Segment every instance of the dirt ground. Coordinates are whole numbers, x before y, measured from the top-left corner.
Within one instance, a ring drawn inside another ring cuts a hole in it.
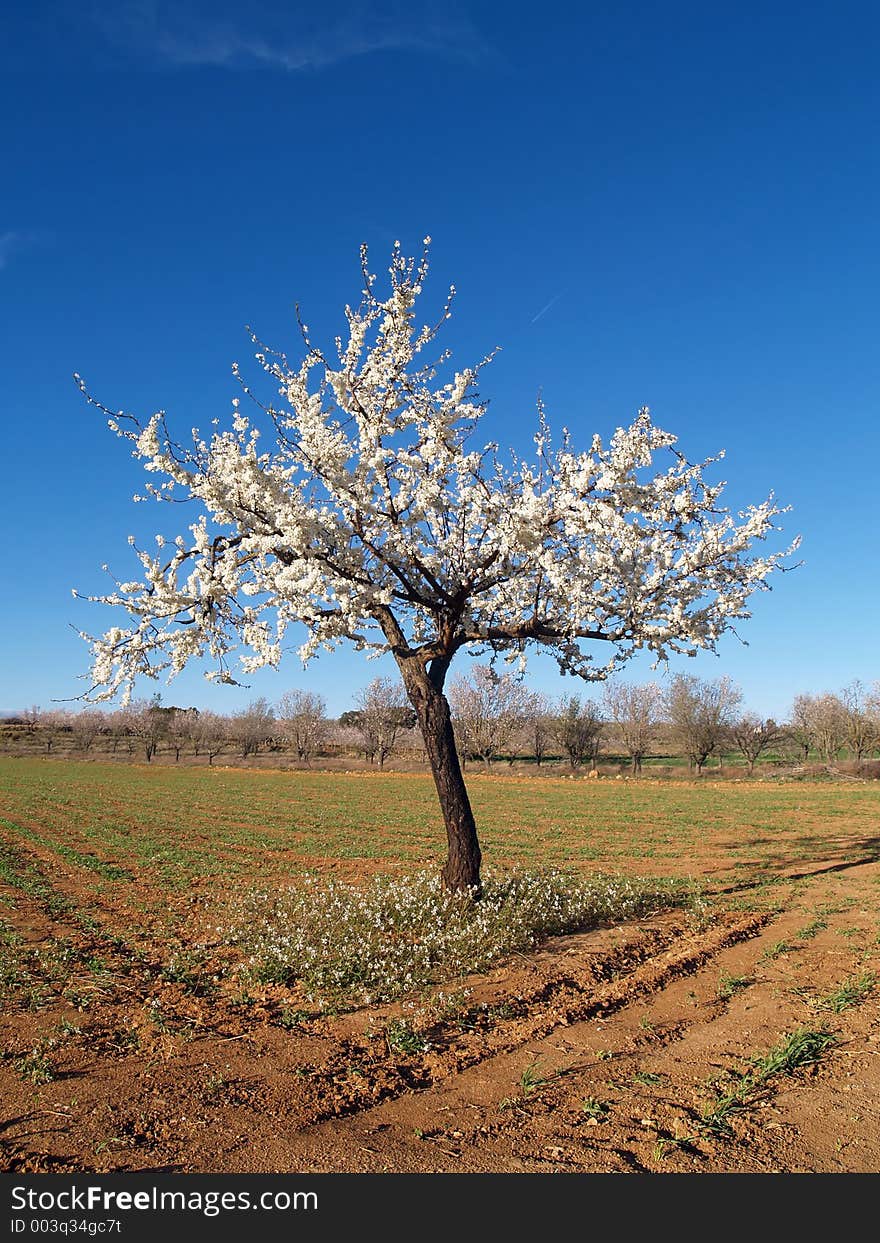
[[[517,957],[483,976],[446,986],[441,997],[327,1017],[308,1015],[293,992],[274,985],[242,990],[163,969],[163,923],[150,936],[149,895],[141,883],[101,890],[102,917],[91,924],[74,916],[82,902],[97,902],[79,871],[29,845],[26,856],[36,869],[51,867],[52,899],[19,890],[0,910],[19,943],[57,960],[63,946],[65,989],[35,1008],[15,1004],[0,1016],[0,1169],[21,1172],[152,1170],[198,1172],[880,1172],[880,989],[869,984],[880,963],[877,910],[880,863],[876,847],[854,858],[844,826],[836,825],[822,856],[792,864],[772,884],[741,882],[723,851],[698,859],[710,901],[705,913],[670,912],[641,921],[554,940],[533,955]],[[755,1064],[797,1029],[826,1030],[833,1038],[814,1064],[761,1076]],[[211,937],[214,908],[196,891],[173,896],[180,925],[195,942]],[[147,929],[134,956],[105,931],[135,921]],[[388,1040],[389,1022],[403,1016],[423,1047],[409,1052]]]

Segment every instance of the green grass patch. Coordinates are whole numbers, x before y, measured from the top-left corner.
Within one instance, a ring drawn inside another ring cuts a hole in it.
[[[6,1012],[17,1004],[22,1004],[27,1008],[33,1010],[39,1009],[45,1001],[45,995],[40,983],[35,977],[31,968],[31,956],[22,938],[4,921],[0,921],[0,1002]]]
[[[71,905],[66,899],[56,892],[39,869],[17,849],[0,841],[0,881],[31,898],[43,906],[52,917],[62,918],[70,913]]]
[[[438,855],[446,839],[433,784],[428,774],[303,772],[139,765],[0,757],[0,815],[15,825],[34,824],[46,841],[63,844],[85,857],[114,860],[110,865],[153,877],[169,887],[185,888],[191,881],[218,876],[258,884],[260,875],[320,859],[383,860],[403,871]],[[880,784],[667,783],[568,780],[562,777],[504,779],[469,770],[467,780],[487,864],[564,867],[598,860],[605,871],[620,868],[634,858],[670,859],[674,870],[688,871],[695,856],[730,851],[747,840],[752,865],[778,873],[797,858],[827,858],[828,824],[843,839],[839,852],[864,853],[864,841],[875,836],[880,810]]]
[[[133,879],[133,874],[126,869],[102,860],[93,854],[80,851],[65,843],[51,840],[22,825],[0,817],[0,826],[29,841],[55,852],[71,864],[96,873],[106,879],[113,881]]]
[[[717,995],[720,1000],[729,1000],[738,992],[748,987],[754,982],[752,977],[748,976],[735,976],[723,971],[719,978],[719,982]]]
[[[608,1103],[592,1096],[584,1098],[581,1102],[580,1107],[581,1112],[589,1119],[593,1119],[597,1122],[603,1122],[608,1117],[610,1110]]]
[[[835,1034],[823,1027],[816,1029],[800,1028],[786,1036],[763,1057],[753,1059],[750,1070],[735,1077],[729,1088],[718,1096],[703,1112],[700,1121],[701,1129],[710,1133],[727,1136],[732,1133],[730,1118],[744,1110],[763,1094],[771,1080],[783,1076],[790,1076],[800,1069],[819,1062],[829,1047],[838,1042]]]
[[[836,989],[810,1003],[815,1010],[839,1013],[862,1003],[876,990],[877,978],[874,972],[864,972],[860,975],[848,978]]]
[[[761,956],[761,960],[771,960],[790,952],[798,948],[789,941],[783,939],[774,943],[765,949]]]
[[[407,1055],[416,1055],[426,1051],[431,1047],[423,1035],[404,1019],[395,1019],[388,1023],[384,1030],[384,1036],[389,1052]]]

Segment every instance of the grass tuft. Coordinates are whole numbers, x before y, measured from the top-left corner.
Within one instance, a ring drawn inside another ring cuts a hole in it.
[[[778,1076],[791,1075],[800,1068],[817,1063],[829,1047],[838,1041],[834,1033],[823,1027],[816,1029],[800,1028],[786,1036],[763,1057],[751,1060],[752,1070],[736,1076],[730,1088],[718,1097],[701,1115],[701,1129],[719,1135],[731,1135],[730,1118],[745,1109],[756,1097],[760,1096],[770,1080]]]
[[[750,976],[735,976],[722,971],[719,977],[719,983],[717,993],[718,1000],[729,1000],[738,992],[748,987],[754,982]]]
[[[426,1051],[431,1047],[423,1035],[404,1019],[397,1019],[389,1022],[384,1031],[385,1041],[390,1053],[399,1053],[405,1055],[415,1055]]]
[[[818,998],[813,1004],[815,1009],[840,1013],[859,1004],[872,994],[876,987],[877,981],[876,975],[871,972],[863,972],[860,976],[848,978],[836,989],[822,997]]]

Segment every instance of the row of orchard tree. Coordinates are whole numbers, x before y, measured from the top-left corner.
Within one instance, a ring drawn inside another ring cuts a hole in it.
[[[806,761],[813,755],[830,765],[845,752],[859,762],[880,749],[880,682],[869,691],[858,681],[838,693],[796,696],[788,722],[776,722],[743,708],[742,691],[726,676],[711,681],[680,673],[665,683],[634,684],[613,680],[605,683],[600,700],[583,700],[575,694],[555,702],[530,690],[511,674],[499,674],[490,665],[476,665],[469,678],[456,680],[449,691],[460,752],[465,759],[481,759],[488,765],[498,754],[514,755],[524,749],[540,763],[548,754],[561,753],[572,768],[595,764],[603,750],[627,756],[633,773],[638,774],[646,757],[660,748],[684,759],[699,774],[710,757],[739,753],[751,775],[757,762],[772,753]]]
[[[751,775],[759,761],[772,757],[807,763],[811,757],[830,765],[845,755],[858,762],[880,751],[880,682],[869,690],[857,681],[838,693],[796,696],[787,721],[767,720],[744,708],[741,690],[726,676],[710,681],[680,673],[661,684],[608,681],[598,700],[572,695],[555,700],[530,688],[521,677],[480,663],[450,685],[449,694],[456,742],[462,763],[481,762],[486,768],[499,759],[529,758],[538,764],[560,759],[574,770],[595,767],[601,756],[625,758],[636,775],[649,755],[677,756],[699,775],[710,758],[737,754]],[[286,753],[307,764],[318,756],[356,752],[381,768],[398,752],[425,758],[415,716],[398,681],[378,677],[357,695],[353,708],[332,721],[320,694],[292,689],[274,705],[260,698],[232,715],[163,705],[158,697],[111,711],[88,710],[79,712],[28,710],[18,722],[48,754],[60,749],[89,752],[96,748],[151,761],[160,751],[178,761],[184,756],[203,757],[209,763],[222,754],[247,758],[267,750]]]

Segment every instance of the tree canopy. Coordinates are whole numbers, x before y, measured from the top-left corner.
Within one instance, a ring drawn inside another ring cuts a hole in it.
[[[205,436],[196,427],[186,445],[173,440],[163,411],[145,421],[99,406],[151,478],[146,492],[160,501],[193,500],[202,511],[186,532],[138,553],[141,575],[91,599],[126,610],[131,623],[92,637],[91,698],[130,697],[137,677],[175,676],[196,656],[213,662],[208,675],[226,683],[281,661],[291,626],[305,627],[298,651],[303,662],[343,641],[394,656],[422,728],[447,822],[472,819],[454,753],[443,686],[450,663],[460,648],[522,660],[529,645],[552,652],[562,672],[590,680],[604,678],[642,648],[663,660],[671,653],[711,649],[735,622],[749,616],[748,602],[787,553],[756,551],[774,529],[779,510],[772,497],[736,516],[720,506],[723,483],[708,483],[702,473],[716,458],[692,465],[676,448],[676,437],[654,425],[645,407],[605,445],[598,435],[580,451],[565,432],[556,448],[539,405],[534,453],[528,461],[475,438],[485,407],[476,386],[488,359],[441,378],[449,352],[425,361],[450,310],[454,287],[433,325],[419,323],[416,312],[428,271],[428,238],[420,259],[409,258],[394,244],[386,292],[380,294],[363,247],[361,304],[345,308],[346,330],[329,357],[300,323],[305,353],[298,365],[257,343],[257,357],[281,399],[263,406],[234,366],[251,412],[234,398],[230,424]],[[444,874],[453,888],[476,882],[477,865]]]

